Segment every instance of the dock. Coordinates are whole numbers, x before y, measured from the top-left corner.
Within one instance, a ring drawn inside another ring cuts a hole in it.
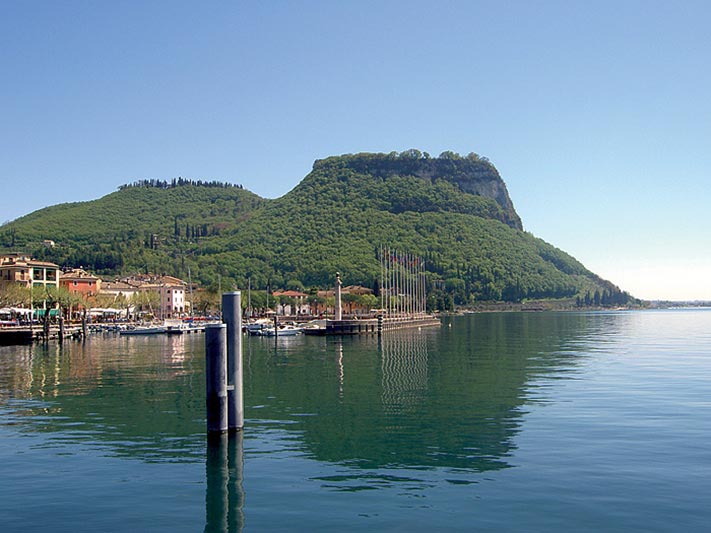
[[[36,326],[32,327],[6,327],[0,328],[0,345],[6,346],[11,345],[15,345],[30,344],[36,340],[45,339],[44,328]],[[82,334],[82,328],[78,326],[64,327],[62,332],[64,338],[79,338]],[[48,340],[59,339],[60,335],[60,328],[57,326],[50,326]]]
[[[304,329],[304,333],[310,335],[364,335],[371,334],[378,335],[384,332],[404,329],[437,326],[441,324],[440,320],[435,316],[423,315],[421,316],[381,317],[373,318],[357,319],[325,320],[325,327],[321,328]]]

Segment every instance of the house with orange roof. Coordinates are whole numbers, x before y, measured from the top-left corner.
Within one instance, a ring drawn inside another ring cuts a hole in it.
[[[66,288],[70,293],[80,295],[85,298],[91,297],[96,295],[100,292],[102,280],[99,278],[80,268],[66,271],[60,274],[59,281],[59,285]]]
[[[279,298],[280,303],[276,313],[283,315],[293,315],[310,314],[311,310],[309,303],[307,301],[309,295],[300,291],[292,290],[277,290],[272,293],[275,297]]]
[[[132,276],[121,278],[119,281],[134,287],[138,291],[153,291],[158,293],[160,302],[158,311],[161,318],[174,318],[182,316],[190,312],[190,304],[186,296],[186,282],[176,277],[165,275],[143,274],[137,274]]]

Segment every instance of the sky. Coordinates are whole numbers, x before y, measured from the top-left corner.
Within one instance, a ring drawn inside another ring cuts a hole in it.
[[[574,256],[592,271],[642,299],[711,300],[711,30],[711,1],[546,1],[410,0],[181,2],[177,1],[7,1],[0,4],[0,223],[57,203],[96,199],[138,179],[183,177],[234,182],[265,198],[281,197],[296,186],[319,158],[346,153],[402,151],[413,148],[435,155],[447,150],[486,155],[499,170],[526,230]]]

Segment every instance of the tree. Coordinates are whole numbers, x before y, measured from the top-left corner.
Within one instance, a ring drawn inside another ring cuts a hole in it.
[[[342,298],[342,302],[348,306],[348,314],[353,314],[353,304],[358,303],[360,299],[359,295],[347,293],[343,293],[341,297]]]
[[[316,290],[312,290],[307,298],[307,302],[310,308],[311,315],[318,315],[318,310],[321,305],[325,304],[325,298],[319,296]]]
[[[31,289],[31,299],[32,307],[37,308],[51,308],[54,302],[54,291],[53,293],[54,286],[38,285],[34,285]],[[48,288],[52,286],[52,289]]]
[[[369,311],[378,307],[379,305],[379,301],[377,297],[373,294],[362,294],[359,299],[359,304],[365,309]]]
[[[73,293],[67,288],[62,286],[54,291],[56,304],[57,303],[62,311],[63,316],[71,320],[75,311],[82,309],[87,309],[92,304],[80,293]]]
[[[146,291],[139,291],[134,294],[131,299],[135,311],[139,311],[145,313],[149,313],[155,317],[155,310],[160,306],[160,295],[157,291],[151,290]]]
[[[4,281],[0,281],[0,307],[25,307],[29,306],[30,300],[30,289],[19,283]]]
[[[193,300],[194,309],[193,314],[197,311],[200,314],[204,316],[215,314],[220,310],[220,299],[221,297],[216,289],[209,288],[207,289],[199,290],[194,293]]]
[[[296,279],[290,279],[286,284],[286,288],[289,290],[293,290],[301,292],[305,291],[304,290],[304,286],[302,282],[300,280]]]

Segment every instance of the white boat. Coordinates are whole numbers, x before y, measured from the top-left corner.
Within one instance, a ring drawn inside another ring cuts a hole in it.
[[[166,333],[166,328],[162,326],[135,326],[137,327],[119,331],[119,335],[146,335],[161,334]]]
[[[182,334],[188,330],[188,324],[179,319],[166,319],[163,324],[164,332],[170,335],[178,334]]]
[[[273,323],[273,320],[265,319],[259,319],[252,322],[246,323],[244,326],[244,328],[248,334],[253,335],[261,335],[263,330],[270,327]]]
[[[313,320],[307,323],[303,326],[303,333],[307,335],[324,335],[326,331],[326,325],[327,321],[324,319],[316,319],[318,320]]]
[[[285,336],[295,336],[301,334],[303,330],[299,327],[291,325],[285,325],[281,326],[276,330],[272,327],[262,329],[260,333],[263,336],[276,336],[280,337]]]

